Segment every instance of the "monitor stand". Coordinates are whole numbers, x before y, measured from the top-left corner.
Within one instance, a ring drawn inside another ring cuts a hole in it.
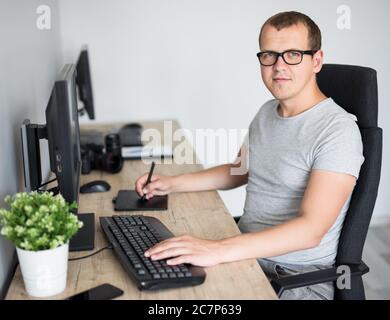
[[[80,213],[76,216],[83,222],[83,226],[71,239],[69,245],[69,251],[81,251],[92,250],[94,249],[95,227],[95,213]]]

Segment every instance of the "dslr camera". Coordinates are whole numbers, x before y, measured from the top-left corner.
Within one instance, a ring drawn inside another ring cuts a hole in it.
[[[105,146],[92,143],[88,143],[81,146],[81,154],[82,166],[81,170],[82,174],[89,174],[93,170],[100,170],[112,173],[117,173],[122,170],[123,164],[123,160],[121,152],[121,143],[119,134],[111,133],[105,136]]]

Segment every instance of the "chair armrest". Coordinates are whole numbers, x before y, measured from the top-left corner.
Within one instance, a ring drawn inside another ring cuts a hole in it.
[[[271,284],[275,291],[279,296],[286,290],[318,284],[332,281],[336,281],[340,275],[340,273],[337,273],[337,266],[332,268],[301,274],[296,275],[288,276],[278,279],[272,279]],[[357,276],[361,276],[369,271],[369,267],[362,261],[359,265],[353,264],[344,264],[350,267],[351,273],[351,277]]]

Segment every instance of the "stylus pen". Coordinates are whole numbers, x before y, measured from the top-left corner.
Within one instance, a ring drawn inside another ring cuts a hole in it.
[[[144,186],[142,187],[145,188],[151,181],[151,179],[155,165],[155,163],[153,160],[150,171],[149,172],[147,180]],[[146,195],[144,194],[141,199],[144,200],[146,200]]]

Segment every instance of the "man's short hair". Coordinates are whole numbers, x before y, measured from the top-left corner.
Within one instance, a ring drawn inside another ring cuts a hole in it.
[[[307,28],[308,34],[309,46],[311,47],[306,49],[313,50],[321,50],[321,32],[319,28],[315,22],[311,18],[306,15],[299,12],[293,11],[289,11],[285,12],[281,12],[270,17],[263,25],[260,32],[259,39],[260,44],[262,32],[265,26],[268,25],[275,27],[278,31],[285,28],[301,23]]]

